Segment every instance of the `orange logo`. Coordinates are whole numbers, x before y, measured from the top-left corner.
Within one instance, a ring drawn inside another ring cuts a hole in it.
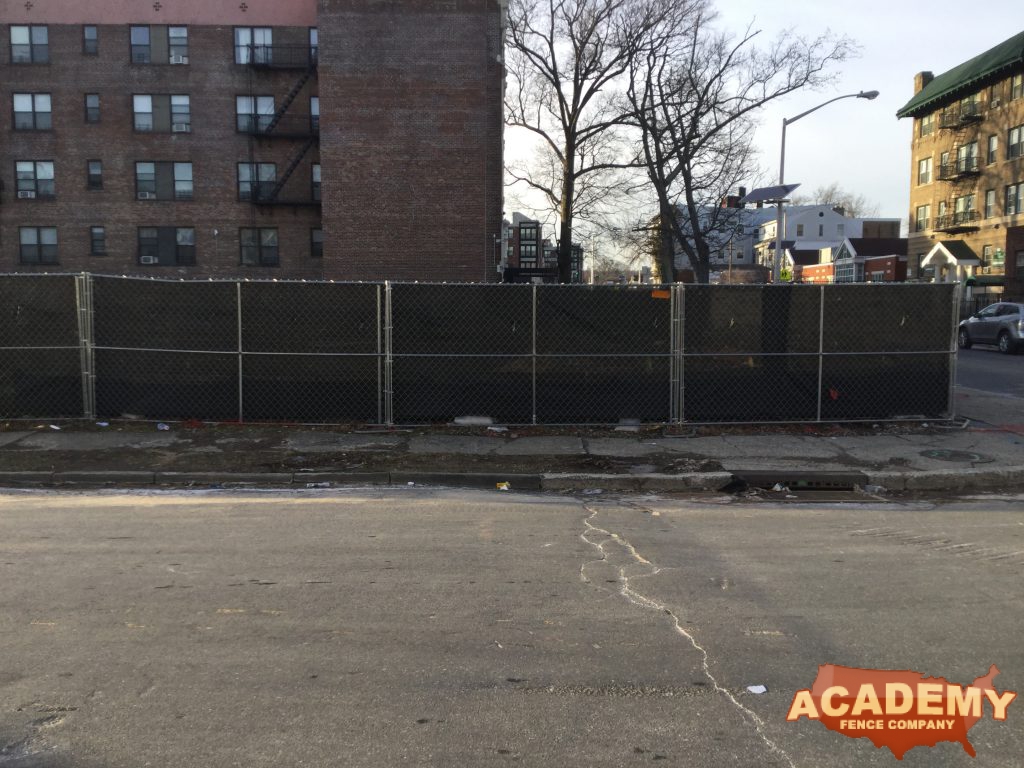
[[[961,744],[965,752],[973,757],[977,754],[967,737],[968,731],[982,719],[987,701],[994,721],[1006,721],[1007,707],[1018,695],[1011,691],[997,692],[992,681],[1000,673],[996,666],[991,666],[987,675],[977,679],[969,686],[961,686],[940,678],[927,677],[914,671],[893,671],[864,669],[822,664],[811,688],[797,691],[790,706],[786,721],[794,722],[805,716],[811,720],[818,720],[829,729],[852,738],[868,738],[877,748],[888,747],[898,761],[915,746],[932,746],[945,741]]]

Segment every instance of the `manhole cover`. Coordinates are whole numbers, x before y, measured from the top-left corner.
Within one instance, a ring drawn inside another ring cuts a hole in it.
[[[985,463],[992,462],[993,458],[972,452],[942,449],[933,449],[920,452],[920,455],[926,458],[942,461],[972,463]]]

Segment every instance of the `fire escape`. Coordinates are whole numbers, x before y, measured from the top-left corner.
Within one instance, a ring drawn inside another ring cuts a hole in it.
[[[297,207],[320,207],[319,183],[312,183],[309,197],[302,199],[283,199],[281,193],[294,173],[311,149],[319,147],[319,114],[295,114],[290,111],[291,106],[310,80],[316,81],[318,74],[318,48],[314,45],[248,45],[247,61],[250,74],[249,81],[254,113],[249,122],[249,157],[251,172],[250,200],[254,207],[284,206]],[[259,113],[256,104],[258,75],[270,71],[289,71],[297,71],[298,77],[272,115]],[[265,181],[259,178],[258,168],[259,160],[256,155],[257,143],[265,141],[289,141],[295,145],[282,172],[272,181]]]
[[[945,162],[940,162],[937,180],[950,183],[950,195],[956,207],[958,200],[968,200],[974,195],[974,204],[969,207],[965,206],[936,218],[935,230],[952,234],[979,230],[980,215],[976,207],[976,181],[981,171],[981,164],[977,126],[984,118],[984,103],[976,99],[965,99],[946,108],[939,116],[939,129],[951,132],[953,139],[953,147]]]

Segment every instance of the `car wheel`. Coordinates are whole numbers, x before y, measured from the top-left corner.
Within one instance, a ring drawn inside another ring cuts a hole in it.
[[[999,335],[997,341],[999,351],[1005,354],[1013,354],[1015,351],[1015,345],[1008,332],[1003,330]]]
[[[961,328],[958,333],[958,347],[965,349],[971,349],[972,343],[966,328]]]

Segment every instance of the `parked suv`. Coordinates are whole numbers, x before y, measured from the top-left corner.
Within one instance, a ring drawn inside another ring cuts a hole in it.
[[[986,307],[969,318],[965,319],[959,324],[958,343],[961,348],[968,349],[975,343],[994,344],[1005,354],[1014,354],[1024,343],[1024,304],[1000,302]]]

